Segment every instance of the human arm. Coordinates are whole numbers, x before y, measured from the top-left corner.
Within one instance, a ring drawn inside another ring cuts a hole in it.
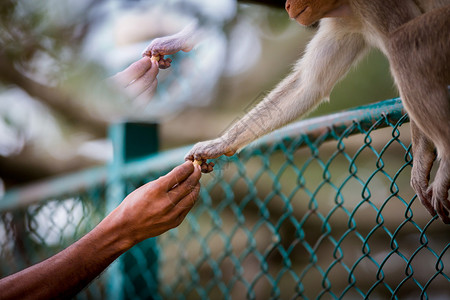
[[[117,258],[133,246],[145,239],[159,235],[181,223],[196,201],[200,188],[199,180],[201,176],[200,169],[188,162],[176,168],[168,174],[139,188],[127,196],[121,204],[90,232],[78,241],[59,253],[44,261],[0,280],[0,299],[66,299],[71,298],[95,278]]]

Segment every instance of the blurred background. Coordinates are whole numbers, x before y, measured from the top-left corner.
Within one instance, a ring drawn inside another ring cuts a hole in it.
[[[92,169],[75,177],[63,178],[59,175],[107,163],[112,158],[112,147],[107,137],[110,124],[125,121],[159,123],[161,150],[178,147],[217,137],[284,78],[301,55],[318,28],[305,28],[290,20],[284,9],[284,0],[152,0],[45,0],[2,0],[0,6],[0,199],[6,189],[49,177],[61,178],[11,196],[14,200],[22,195],[47,200],[19,209],[0,213],[0,276],[11,273],[42,259],[71,243],[98,223],[115,200],[113,192],[123,187],[127,193],[173,168],[164,154],[155,158],[160,164],[156,171],[140,161],[116,183],[122,169],[104,171],[112,174],[106,183],[97,177],[87,190],[76,184],[102,173]],[[236,299],[246,298],[243,293],[254,292],[258,300],[279,288],[281,299],[291,299],[303,285],[308,287],[306,294],[312,298],[330,289],[328,280],[333,280],[333,291],[339,295],[353,286],[361,289],[348,296],[366,294],[381,299],[396,297],[415,300],[424,289],[437,299],[446,298],[448,279],[448,226],[430,217],[410,188],[409,127],[405,118],[392,125],[381,117],[370,131],[340,139],[332,129],[330,141],[310,143],[301,135],[276,147],[248,148],[230,159],[218,159],[216,173],[202,177],[202,198],[182,226],[158,238],[159,264],[160,293],[166,298],[200,299],[199,295],[222,295],[222,288]],[[157,94],[142,108],[108,84],[107,79],[140,58],[142,52],[153,39],[175,33],[196,20],[204,32],[204,39],[191,52],[174,54],[172,67],[159,73]],[[397,96],[386,59],[377,51],[373,51],[334,88],[329,101],[322,104],[309,118]],[[134,248],[125,258],[124,289],[133,292],[129,299],[148,299],[151,292],[153,261],[142,257],[152,257],[155,245],[150,241]],[[85,294],[93,293],[106,294],[106,279],[96,281]],[[388,128],[371,130],[385,124]]]
[[[253,103],[262,99],[290,70],[317,29],[305,28],[290,20],[284,9],[284,1],[255,1],[251,3],[232,0],[156,0],[150,1],[128,0],[37,1],[27,0],[3,0],[0,9],[0,196],[5,189],[32,181],[104,163],[110,159],[112,150],[107,138],[108,124],[124,120],[160,123],[162,148],[166,149],[217,137]],[[141,53],[154,38],[175,33],[194,20],[199,21],[205,32],[204,40],[189,53],[179,53],[172,57],[174,61],[172,68],[160,71],[158,92],[143,109],[130,104],[130,100],[110,88],[105,80],[141,57]],[[323,103],[314,116],[397,96],[385,58],[378,51],[372,51],[333,91],[330,103]]]

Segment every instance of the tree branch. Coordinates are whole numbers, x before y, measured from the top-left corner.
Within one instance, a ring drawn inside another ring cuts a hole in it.
[[[47,105],[56,112],[60,113],[68,121],[73,123],[96,136],[105,136],[107,125],[107,121],[97,117],[92,117],[86,109],[76,103],[76,99],[56,88],[53,88],[39,83],[21,74],[14,66],[4,55],[0,54],[0,76],[0,80],[6,83],[15,85],[21,88],[31,96],[37,98]]]

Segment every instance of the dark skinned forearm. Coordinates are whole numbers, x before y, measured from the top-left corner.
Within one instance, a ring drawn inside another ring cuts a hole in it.
[[[106,218],[93,230],[81,239],[69,247],[45,261],[42,262],[15,274],[0,280],[0,299],[67,299],[74,296],[101,273],[117,258],[133,245],[121,237],[120,228],[113,222]]]

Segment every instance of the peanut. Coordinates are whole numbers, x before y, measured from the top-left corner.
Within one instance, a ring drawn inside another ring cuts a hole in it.
[[[151,59],[153,61],[158,61],[159,63],[160,57],[159,55],[155,55],[157,56],[152,56]]]

